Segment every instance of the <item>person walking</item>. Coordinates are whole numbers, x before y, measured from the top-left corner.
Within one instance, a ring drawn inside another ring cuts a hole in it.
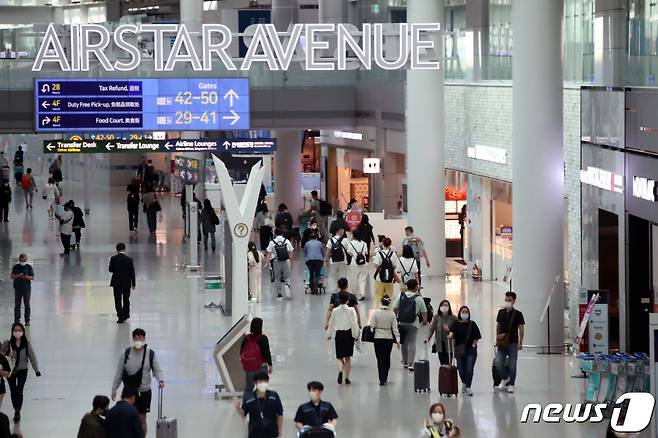
[[[277,227],[275,231],[275,237],[269,244],[267,248],[268,257],[267,264],[271,258],[273,260],[274,288],[274,292],[279,300],[283,300],[282,289],[285,289],[286,298],[291,298],[290,275],[291,275],[290,262],[293,251],[293,246],[289,239],[283,236],[283,230]]]
[[[138,390],[133,387],[124,387],[121,394],[121,400],[114,405],[107,413],[105,421],[105,427],[107,434],[107,438],[143,438],[147,435],[142,423],[141,424],[139,410],[136,405],[139,399]]]
[[[119,357],[118,364],[113,382],[112,391],[112,400],[115,400],[118,388],[122,383],[125,388],[131,388],[138,392],[135,404],[139,412],[139,417],[145,436],[147,432],[147,424],[146,419],[147,415],[150,411],[152,397],[151,384],[152,381],[151,374],[156,378],[160,389],[165,388],[164,376],[156,354],[146,343],[146,334],[144,330],[140,328],[136,328],[132,333],[133,344],[123,352]]]
[[[344,216],[344,212],[339,210],[336,214],[336,218],[331,223],[329,227],[329,233],[333,235],[340,229],[346,231],[350,230],[349,224],[347,222]]]
[[[19,145],[14,155],[14,166],[22,166],[24,163],[24,155],[23,146]]]
[[[56,185],[54,179],[50,177],[46,186],[45,190],[44,199],[46,199],[48,203],[48,212],[49,220],[53,220],[56,207],[57,207],[57,199],[59,198],[60,194],[59,188]]]
[[[0,408],[2,404],[7,391],[5,381],[6,377],[7,378],[11,375],[12,369],[8,359],[4,354],[0,352]],[[3,436],[0,434],[0,438]]]
[[[256,317],[252,319],[250,326],[250,332],[243,337],[240,348],[240,358],[243,369],[245,373],[245,392],[252,392],[254,388],[255,378],[258,373],[262,371],[272,374],[273,369],[270,349],[268,337],[263,334],[263,319]]]
[[[364,213],[358,226],[356,230],[359,234],[363,242],[366,244],[367,248],[366,256],[368,261],[370,261],[371,250],[371,246],[375,241],[373,226],[370,224],[368,215]]]
[[[327,312],[325,326],[325,330],[329,330],[329,321],[333,310],[341,305],[340,299],[342,295],[347,296],[347,306],[355,310],[359,329],[361,328],[361,323],[359,303],[355,295],[348,290],[349,283],[347,278],[340,278],[337,283],[338,291],[330,295],[330,301]]]
[[[86,225],[84,219],[84,212],[80,207],[76,206],[73,200],[69,200],[68,203],[73,214],[73,221],[72,230],[75,236],[75,242],[74,249],[76,246],[78,250],[80,249],[81,235],[81,231]]]
[[[105,418],[108,412],[110,402],[109,398],[103,395],[96,395],[92,402],[92,411],[85,414],[81,421],[78,431],[77,438],[107,438],[105,423]]]
[[[216,238],[215,240],[216,227],[220,222],[219,218],[216,213],[209,199],[205,199],[203,202],[203,208],[201,211],[201,221],[203,236],[204,251],[208,249],[208,241],[210,236],[210,240],[212,252],[215,252],[216,248]]]
[[[469,307],[463,305],[459,310],[459,319],[451,324],[450,329],[449,338],[454,340],[454,352],[457,363],[459,373],[463,384],[462,393],[467,396],[472,396],[471,386],[473,378],[474,369],[477,358],[477,343],[481,338],[481,334],[478,326],[475,322],[471,320],[471,313]]]
[[[419,326],[427,324],[427,311],[425,302],[423,298],[418,292],[418,282],[412,279],[407,282],[407,291],[400,294],[396,299],[394,305],[394,312],[396,313],[402,338],[402,362],[404,367],[410,371],[414,371],[414,365],[416,353],[416,345],[417,333]]]
[[[8,218],[9,208],[12,198],[12,193],[8,178],[6,179],[0,184],[0,220],[4,222],[9,222]]]
[[[63,211],[61,214],[55,213],[55,215],[59,221],[59,225],[60,237],[63,248],[63,253],[60,254],[60,256],[67,256],[70,254],[71,240],[71,236],[73,232],[73,222],[74,216],[70,205],[67,203],[63,205]]]
[[[353,238],[349,243],[348,250],[351,256],[351,262],[349,268],[351,271],[351,277],[355,280],[356,286],[356,294],[361,302],[366,299],[368,295],[367,290],[368,276],[369,272],[367,254],[367,245],[362,239],[360,232],[356,231],[352,234]]]
[[[332,209],[330,204],[319,197],[317,190],[313,190],[311,193],[311,201],[310,208],[306,214],[314,219],[318,225],[319,229],[319,237],[322,242],[325,242],[325,240],[328,236],[327,230],[328,226],[328,219]]]
[[[523,349],[523,345],[525,322],[523,313],[515,309],[514,305],[517,297],[516,293],[511,291],[505,293],[505,307],[498,312],[496,322],[497,322],[496,331],[497,335],[496,340],[496,365],[498,372],[502,379],[498,387],[499,390],[507,389],[507,393],[513,393],[517,371],[517,362],[518,352]],[[504,364],[509,358],[509,368]]]
[[[32,347],[25,334],[25,327],[20,323],[13,323],[11,330],[12,335],[9,340],[3,342],[0,351],[8,360],[11,369],[11,373],[7,379],[10,388],[12,405],[15,410],[13,420],[16,423],[21,421],[21,411],[24,399],[23,395],[28,373],[28,363],[31,365],[37,377],[41,376],[37,359]]]
[[[310,240],[312,234],[316,235],[317,240],[323,241],[323,236],[321,236],[319,227],[315,219],[311,219],[308,227],[303,232],[301,240],[301,246],[304,247],[306,243]]]
[[[268,247],[269,243],[273,238],[273,232],[274,222],[269,212],[268,205],[263,201],[259,206],[256,215],[255,220],[257,228],[259,232],[259,238],[260,248],[263,252]]]
[[[345,230],[339,227],[335,232],[331,238],[326,242],[325,260],[327,264],[327,284],[331,287],[337,284],[337,280],[341,278],[347,278],[348,274],[347,270],[348,266],[348,240],[345,236]]]
[[[421,259],[424,259],[426,264],[427,268],[431,267],[428,256],[424,246],[423,240],[415,235],[413,226],[407,226],[405,229],[405,237],[402,243],[403,246],[407,245],[411,246],[419,269],[418,275],[419,279],[421,275]]]
[[[247,263],[248,265],[249,292],[253,301],[260,304],[262,297],[262,284],[263,256],[256,247],[255,242],[251,241],[248,245]]]
[[[379,249],[373,258],[373,264],[376,268],[374,273],[375,285],[375,298],[376,302],[380,302],[384,295],[394,296],[394,283],[400,280],[395,269],[399,263],[398,257],[394,250],[391,248],[392,242],[390,238],[384,237],[381,243],[381,249]]]
[[[415,258],[413,250],[410,245],[404,245],[402,251],[402,255],[399,259],[399,263],[397,265],[397,274],[399,275],[401,283],[400,286],[402,291],[406,291],[406,284],[409,279],[414,279],[420,283],[419,270],[418,262]]]
[[[32,169],[27,167],[26,171],[21,180],[21,186],[23,190],[24,194],[26,209],[32,207],[33,196],[35,192],[38,192],[38,190],[34,176],[32,174]]]
[[[323,383],[316,381],[312,381],[307,384],[307,389],[310,401],[299,406],[295,416],[294,421],[300,437],[304,437],[305,434],[315,429],[325,428],[334,432],[336,427],[338,416],[332,404],[321,399],[324,388]]]
[[[335,341],[335,348],[338,370],[339,372],[337,380],[338,384],[342,384],[344,380],[346,385],[350,385],[351,359],[353,355],[355,340],[358,339],[360,332],[357,315],[356,311],[347,305],[349,298],[347,294],[339,294],[340,305],[332,310],[331,316],[329,322],[329,331]]]
[[[440,403],[435,403],[430,407],[429,414],[429,419],[425,419],[424,422],[423,427],[420,433],[420,438],[448,438],[455,427],[453,420],[447,419],[444,405]]]
[[[269,390],[269,376],[267,372],[261,371],[255,375],[255,387],[253,391],[245,392],[243,398],[242,403],[236,401],[236,409],[241,417],[249,417],[248,432],[247,438],[273,438],[282,437],[283,415],[283,407],[279,396],[276,392]]]
[[[148,227],[151,234],[155,233],[157,229],[157,213],[161,211],[161,207],[156,195],[155,191],[151,191],[143,194],[142,198],[143,206],[144,211],[146,215]]]
[[[24,315],[25,325],[29,327],[30,323],[31,309],[30,305],[31,291],[31,284],[34,278],[34,274],[33,267],[27,263],[27,254],[21,253],[18,258],[18,263],[13,266],[11,273],[15,294],[14,319],[15,324],[21,322],[21,306],[24,305],[25,307]]]
[[[128,193],[126,201],[128,214],[129,218],[129,228],[130,232],[137,232],[138,226],[139,209],[140,195],[140,186],[138,181],[133,180],[127,187],[126,189]]]
[[[275,222],[275,227],[282,230],[282,234],[285,238],[290,240],[292,236],[293,222],[293,218],[288,210],[287,205],[283,203],[279,205],[277,214],[276,214],[274,222]]]
[[[320,240],[317,233],[314,232],[309,235],[309,240],[304,244],[303,248],[305,259],[305,263],[309,272],[309,283],[311,294],[319,293],[319,288],[322,281],[322,269],[325,257],[324,254],[324,246]]]
[[[59,183],[63,181],[62,168],[63,160],[61,155],[58,155],[52,162],[49,168],[49,172],[55,184],[59,187]]]
[[[134,263],[132,258],[126,255],[126,247],[125,243],[119,242],[116,246],[117,255],[111,256],[108,270],[112,275],[110,285],[113,289],[114,295],[115,308],[117,313],[117,323],[122,323],[130,318],[130,297],[131,289],[135,289],[136,284]]]
[[[385,294],[381,301],[381,307],[373,313],[368,325],[374,336],[374,347],[377,363],[379,381],[380,387],[387,384],[390,367],[390,357],[394,343],[400,348],[400,336],[397,319],[395,314],[390,308],[391,298]]]
[[[438,355],[439,361],[441,365],[448,365],[450,361],[449,354],[448,336],[452,323],[456,321],[456,317],[452,313],[450,302],[447,300],[442,300],[439,305],[437,315],[432,319],[429,333],[425,342],[428,343],[432,340],[433,336],[436,335],[433,349]]]

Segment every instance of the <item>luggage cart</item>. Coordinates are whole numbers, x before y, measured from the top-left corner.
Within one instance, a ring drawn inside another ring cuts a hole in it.
[[[318,290],[317,294],[322,295],[326,294],[326,287],[324,286],[326,282],[326,272],[324,264],[321,268],[320,275],[320,280],[318,286]],[[304,274],[305,276],[305,294],[312,294],[310,283],[310,273],[307,266],[305,268]]]

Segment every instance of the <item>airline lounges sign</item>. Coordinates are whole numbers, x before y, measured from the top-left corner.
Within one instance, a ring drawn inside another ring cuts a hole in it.
[[[287,71],[292,62],[299,62],[306,71],[318,71],[372,69],[374,65],[385,70],[412,69],[438,70],[443,56],[438,50],[442,36],[440,23],[385,23],[365,23],[360,30],[352,24],[295,24],[290,26],[288,32],[277,32],[273,24],[256,24],[247,28],[243,34],[233,34],[227,26],[220,24],[204,24],[198,33],[191,33],[184,24],[122,24],[112,31],[100,24],[71,24],[69,41],[61,41],[54,25],[49,25],[36,56],[32,71],[40,71],[45,67],[54,66],[65,72],[89,71],[91,59],[95,59],[104,71],[131,71],[137,69],[142,61],[142,52],[139,47],[140,38],[153,39],[154,71],[172,71],[179,65],[188,65],[195,71],[212,71],[214,62],[219,60],[228,71],[249,71],[253,63],[263,63],[272,71]],[[233,59],[229,53],[232,42],[241,36],[248,48],[244,59]],[[335,50],[334,55],[328,55],[329,50]]]

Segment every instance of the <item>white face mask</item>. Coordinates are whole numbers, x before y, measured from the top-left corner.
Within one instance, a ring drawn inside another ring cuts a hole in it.
[[[24,266],[28,263],[25,261],[21,261],[18,263],[22,266]]]
[[[462,320],[467,321],[469,318],[469,314],[467,313],[461,313],[460,316]]]
[[[440,413],[432,413],[431,418],[432,416],[432,421],[435,423],[440,423],[442,422],[444,418],[444,414]]]
[[[257,391],[261,392],[265,392],[268,390],[269,386],[269,384],[265,382],[261,383],[258,383],[256,386]]]
[[[133,346],[137,349],[141,349],[145,344],[145,342],[143,341],[134,341]]]
[[[505,304],[505,308],[507,309],[511,309],[513,307],[513,303],[508,301],[506,301]]]
[[[449,309],[449,307],[447,306],[441,306],[440,309],[441,313],[446,314],[448,313]]]
[[[21,331],[14,331],[13,334],[14,337],[18,339],[19,339],[23,336],[23,332]]]

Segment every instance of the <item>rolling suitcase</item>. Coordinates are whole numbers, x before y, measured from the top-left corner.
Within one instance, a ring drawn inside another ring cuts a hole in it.
[[[502,378],[499,373],[496,364],[496,350],[494,347],[494,356],[492,366],[492,374],[493,386],[496,387],[499,385],[502,380]],[[504,362],[504,367],[505,367],[508,374],[509,376],[510,368],[510,362],[509,357],[507,357]]]
[[[175,418],[171,418],[163,417],[162,412],[163,393],[163,389],[159,387],[158,400],[158,417],[156,425],[156,438],[177,438],[177,421]]]
[[[428,358],[428,348],[426,343],[425,345],[425,356],[424,360],[421,360],[414,363],[414,387],[416,392],[430,392],[430,366]]]
[[[458,395],[458,375],[457,368],[454,364],[454,340],[451,340],[448,345],[450,361],[448,365],[441,365],[439,371],[439,391],[440,395]]]

